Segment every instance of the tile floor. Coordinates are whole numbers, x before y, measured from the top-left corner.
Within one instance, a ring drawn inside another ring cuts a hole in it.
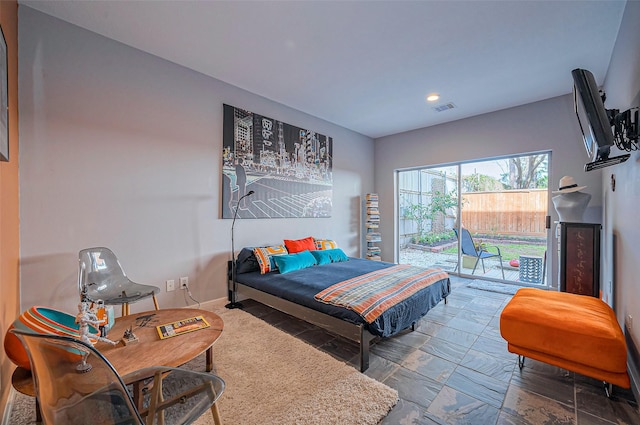
[[[416,424],[531,425],[573,425],[640,424],[638,406],[630,390],[614,387],[614,396],[611,400],[606,397],[599,381],[528,359],[522,372],[517,366],[517,356],[508,352],[499,332],[499,314],[511,296],[466,287],[470,280],[452,276],[452,291],[447,304],[441,303],[429,312],[419,323],[414,332],[407,331],[398,336],[377,341],[371,347],[370,367],[365,374],[398,390],[401,399],[380,425]],[[358,347],[348,340],[333,335],[319,328],[250,300],[244,302],[245,310],[281,329],[342,360],[357,366]]]

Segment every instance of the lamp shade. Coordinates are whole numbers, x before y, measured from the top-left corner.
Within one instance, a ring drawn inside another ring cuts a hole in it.
[[[13,323],[8,330],[14,329],[41,334],[56,334],[79,338],[79,325],[75,323],[76,317],[65,312],[50,308],[38,306],[34,306],[22,313]],[[9,359],[18,366],[26,369],[30,369],[30,363],[27,353],[17,336],[7,330],[4,340],[4,349]],[[92,344],[96,344],[99,331],[94,327],[90,325],[89,330],[91,336],[90,340]]]

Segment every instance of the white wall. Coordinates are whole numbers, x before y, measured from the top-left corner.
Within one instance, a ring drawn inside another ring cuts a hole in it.
[[[639,221],[640,200],[640,152],[631,152],[631,157],[625,163],[604,169],[602,176],[605,224],[604,233],[604,251],[606,256],[603,261],[604,282],[613,282],[613,300],[619,322],[624,324],[624,318],[631,314],[634,321],[631,331],[636,347],[640,347],[640,229]],[[640,107],[640,2],[628,1],[626,7],[604,86],[607,96],[606,107],[625,110],[631,107]],[[610,182],[615,175],[616,185],[613,192]]]
[[[19,9],[19,36],[21,251],[21,308],[42,304],[75,313],[78,299],[76,284],[78,250],[92,246],[112,247],[132,280],[159,286],[163,290],[158,299],[162,308],[188,305],[181,290],[165,293],[165,280],[189,275],[193,296],[201,302],[226,296],[225,267],[230,255],[230,220],[220,220],[220,209],[223,102],[334,137],[334,176],[333,217],[329,219],[299,219],[241,220],[236,223],[235,248],[309,236],[334,238],[349,255],[360,255],[360,197],[373,189],[373,143],[371,139],[279,104],[40,13],[23,5]],[[152,308],[151,300],[132,305],[133,312]]]
[[[394,170],[427,165],[434,165],[516,154],[550,151],[552,155],[549,178],[551,189],[557,189],[560,178],[565,175],[573,176],[579,184],[588,186],[582,191],[593,195],[585,216],[585,221],[601,222],[601,171],[584,172],[583,167],[588,158],[583,145],[573,106],[571,94],[547,100],[436,126],[381,138],[375,141],[375,187],[380,196],[382,237],[385,242],[382,254],[385,261],[393,261],[396,256],[393,243],[394,237]],[[548,251],[552,266],[548,271],[549,282],[557,282],[557,257],[553,251]],[[553,206],[549,201],[549,211],[553,221],[559,220]],[[550,247],[555,247],[555,231],[549,231]]]

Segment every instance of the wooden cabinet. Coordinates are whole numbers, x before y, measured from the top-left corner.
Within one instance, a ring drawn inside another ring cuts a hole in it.
[[[601,225],[589,223],[559,222],[558,227],[559,253],[559,285],[561,291],[592,296],[600,298],[600,239]]]

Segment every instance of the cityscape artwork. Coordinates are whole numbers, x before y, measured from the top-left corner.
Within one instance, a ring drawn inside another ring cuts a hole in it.
[[[222,200],[222,218],[233,218],[237,208],[237,218],[274,218],[331,217],[332,205],[332,138],[307,129],[300,128],[280,121],[228,105],[224,105]]]

